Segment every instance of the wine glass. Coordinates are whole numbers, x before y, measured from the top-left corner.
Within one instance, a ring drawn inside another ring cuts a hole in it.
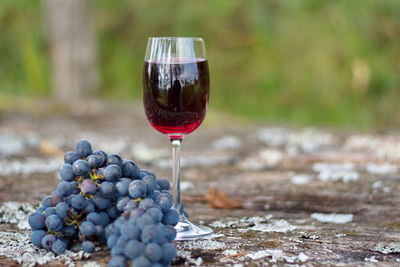
[[[179,222],[175,227],[177,234],[176,240],[194,239],[208,235],[213,232],[211,228],[191,223],[185,215],[180,200],[180,150],[182,142],[185,136],[197,129],[203,120],[207,109],[209,96],[209,73],[204,42],[202,38],[176,37],[153,37],[148,40],[145,58],[143,76],[143,99],[146,116],[152,126],[160,132],[168,136],[171,142],[172,146],[173,206],[179,213]]]

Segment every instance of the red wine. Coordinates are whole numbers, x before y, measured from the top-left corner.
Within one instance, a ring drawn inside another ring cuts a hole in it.
[[[143,84],[144,104],[146,115],[150,123],[154,128],[162,133],[166,134],[171,138],[182,138],[196,129],[204,119],[207,108],[209,96],[209,76],[207,60],[199,58],[182,58],[170,59],[169,57],[168,62],[164,59],[145,62],[143,76]]]

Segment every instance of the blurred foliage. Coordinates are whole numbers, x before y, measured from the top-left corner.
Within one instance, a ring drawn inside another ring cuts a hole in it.
[[[331,1],[309,0],[253,0],[241,1],[237,0],[169,1],[156,0],[142,1],[122,0],[118,1],[100,0],[90,0],[94,26],[98,40],[102,85],[100,92],[102,97],[124,99],[141,97],[141,79],[143,59],[147,38],[151,36],[199,36],[205,39],[208,52],[212,81],[210,106],[236,115],[271,121],[360,126],[386,126],[400,124],[400,105],[396,104],[400,96],[400,2],[396,0],[343,0]],[[45,26],[41,1],[21,0],[1,0],[0,5],[0,92],[45,96],[51,94],[50,85],[49,48],[45,38]]]

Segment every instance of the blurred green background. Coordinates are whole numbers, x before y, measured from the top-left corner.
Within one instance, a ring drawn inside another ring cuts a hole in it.
[[[151,36],[199,36],[204,38],[208,52],[212,83],[210,108],[237,116],[264,121],[316,125],[340,125],[356,127],[386,127],[399,125],[400,121],[400,28],[400,0],[338,0],[334,1],[312,0],[276,0],[270,1],[258,0],[236,1],[215,0],[187,1],[170,0],[128,1],[90,0],[90,6],[98,52],[101,82],[98,97],[117,99],[140,99],[142,66],[147,38]],[[52,90],[49,45],[47,41],[42,1],[22,0],[1,0],[0,8],[0,98],[7,99],[15,97],[51,98]]]

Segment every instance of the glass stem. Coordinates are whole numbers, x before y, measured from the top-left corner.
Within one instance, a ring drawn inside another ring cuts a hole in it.
[[[173,208],[175,208],[181,216],[182,214],[181,204],[180,197],[180,152],[182,141],[182,139],[171,139],[172,149],[172,166],[173,186],[172,190],[173,200]]]

